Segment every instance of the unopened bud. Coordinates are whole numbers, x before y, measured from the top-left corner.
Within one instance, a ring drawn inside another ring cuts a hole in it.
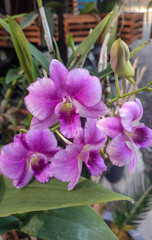
[[[111,67],[115,73],[119,74],[121,76],[127,78],[131,83],[135,83],[134,82],[132,78],[134,75],[134,70],[131,65],[129,60],[130,56],[130,52],[128,47],[126,43],[119,38],[119,39],[116,40],[112,45],[110,53],[110,59]]]

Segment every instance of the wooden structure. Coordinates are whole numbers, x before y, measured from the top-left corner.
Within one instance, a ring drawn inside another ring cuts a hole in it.
[[[42,39],[41,22],[39,18],[39,16],[30,26],[26,27],[23,31],[28,41],[39,46],[43,45],[42,44]],[[6,38],[8,37],[9,39],[9,34],[6,32],[4,28],[0,27],[0,47],[11,47],[12,45],[12,43]],[[54,36],[57,42],[59,39],[58,22],[58,16],[57,14],[53,14],[54,24]],[[22,18],[18,18],[15,20],[19,23],[20,23]]]
[[[63,16],[64,34],[64,38],[67,45],[67,35],[73,35],[74,41],[75,42],[81,42],[88,36],[90,29],[93,29],[100,21],[102,19],[105,17],[105,14],[95,15],[97,14],[91,15],[92,14],[82,15],[64,14]],[[141,39],[142,38],[143,18],[143,13],[124,13],[119,17],[118,26],[117,37],[119,37],[123,40],[128,44],[132,44],[133,41],[137,39]]]

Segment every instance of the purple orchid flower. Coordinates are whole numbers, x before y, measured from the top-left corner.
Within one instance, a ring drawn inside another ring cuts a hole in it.
[[[96,127],[96,124],[97,120],[93,119],[87,119],[84,130],[82,129],[80,130],[78,135],[76,136],[74,140],[74,144],[68,145],[65,149],[58,152],[55,156],[51,162],[51,171],[53,176],[58,179],[64,182],[70,182],[68,186],[68,190],[72,190],[73,188],[77,183],[80,177],[81,173],[82,166],[82,162],[84,162],[90,171],[92,175],[96,176],[100,174],[107,169],[102,158],[99,153],[99,148],[105,143],[107,138],[105,134],[101,134],[100,130]]]
[[[97,122],[97,126],[101,131],[107,135],[112,139],[108,145],[106,150],[109,155],[110,161],[115,165],[119,166],[119,167],[123,166],[128,165],[128,172],[132,175],[135,171],[137,162],[137,158],[135,148],[144,148],[152,146],[152,130],[147,127],[142,123],[138,123],[143,114],[143,109],[140,100],[136,99],[135,101],[129,101],[123,104],[119,112],[119,117],[110,117],[102,119]]]
[[[39,130],[32,129],[34,130],[29,130],[26,134],[24,133],[14,136],[14,142],[2,147],[1,151],[0,160],[0,172],[4,174],[8,178],[13,179],[13,183],[15,187],[20,188],[24,187],[31,179],[33,174],[37,180],[42,183],[48,182],[51,176],[50,169],[50,163],[49,165],[50,158],[54,156],[54,155],[60,148],[57,147],[57,142],[54,135],[47,129],[43,130]]]
[[[39,79],[28,87],[29,95],[25,97],[25,103],[27,108],[31,113],[34,117],[31,123],[31,128],[43,129],[52,126],[58,119],[60,122],[60,130],[62,134],[68,138],[72,138],[76,136],[77,132],[81,127],[81,123],[79,117],[79,115],[83,117],[96,118],[101,117],[107,114],[108,110],[104,103],[101,100],[102,92],[102,88],[100,82],[98,78],[94,76],[90,76],[88,70],[79,68],[74,69],[69,72],[62,63],[54,59],[51,61],[50,68],[50,78],[45,78]]]

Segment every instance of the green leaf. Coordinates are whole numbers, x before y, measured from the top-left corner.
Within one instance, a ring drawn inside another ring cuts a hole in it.
[[[62,64],[63,63],[60,53],[57,42],[56,41],[54,37],[53,36],[53,40],[55,47],[56,53],[56,57],[58,61],[59,60]]]
[[[115,193],[104,187],[89,180],[83,178],[82,177],[80,181],[72,191],[67,191],[67,183],[64,183],[56,179],[51,179],[49,183],[42,184],[35,180],[22,189],[16,189],[13,185],[11,180],[5,178],[4,176],[0,175],[0,216],[4,217],[15,213],[22,213],[32,211],[36,211],[54,209],[66,207],[87,205],[112,201],[121,200],[132,200],[125,196]]]
[[[7,84],[8,84],[15,80],[19,79],[21,76],[22,75],[18,74],[18,69],[9,69],[8,73],[7,71],[6,80],[5,79],[6,83]]]
[[[45,8],[49,8],[54,11],[57,12],[55,11],[59,9],[59,8],[63,10],[67,10],[71,12],[71,9],[64,4],[59,2],[58,2],[53,1],[49,2],[45,4]]]
[[[75,51],[75,47],[74,40],[72,35],[68,35],[67,38],[68,45],[70,46],[73,52]]]
[[[37,11],[34,11],[30,13],[23,17],[20,23],[21,30],[22,29],[23,29],[31,25],[32,23],[38,16],[39,15]]]
[[[46,71],[49,75],[49,62],[47,56],[46,56],[42,53],[33,45],[29,42],[28,41],[28,46],[30,51],[32,55],[40,64]]]
[[[131,58],[135,55],[143,48],[148,44],[152,42],[151,38],[150,40],[146,41],[138,46],[130,52],[130,58]]]
[[[49,75],[49,62],[47,57],[43,54],[33,45],[29,42],[28,43],[27,41],[30,52],[32,55],[40,64],[47,72]],[[0,25],[3,26],[4,29],[9,33],[10,33],[10,29],[8,24],[2,19],[0,19]]]
[[[87,14],[94,13],[98,13],[96,6],[96,3],[92,1],[90,2],[88,2],[85,6],[85,7],[81,9],[80,14]]]
[[[11,37],[20,63],[22,68],[24,69],[24,71],[29,83],[30,85],[30,83],[35,81],[33,74],[31,65],[32,65],[31,57],[25,36],[20,27],[15,20],[13,20],[10,16],[8,19],[10,30]]]
[[[0,77],[0,84],[5,84],[5,77]]]
[[[104,239],[113,240],[118,240],[118,239],[102,219],[101,216],[96,213],[94,209],[87,207],[74,207],[55,210],[48,211],[46,212],[42,212],[32,213],[29,220],[27,224],[20,229],[22,231],[30,235],[41,239],[50,240],[93,240],[91,239],[100,240],[106,240]]]
[[[9,216],[7,217],[0,217],[0,234],[7,232],[8,232],[14,229],[18,229],[21,223],[21,222],[17,217],[13,216]]]
[[[73,62],[75,58],[78,58],[75,63],[75,67],[80,63],[82,62],[84,58],[89,52],[91,48],[98,38],[106,25],[111,15],[112,14],[108,14],[94,29],[88,36],[77,48],[72,55],[71,55],[67,64],[67,67],[69,67],[72,62]]]

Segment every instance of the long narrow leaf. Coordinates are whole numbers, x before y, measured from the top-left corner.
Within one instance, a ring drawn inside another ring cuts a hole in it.
[[[73,53],[69,59],[68,64],[67,62],[67,67],[71,66],[70,65],[77,56],[79,56],[77,62],[76,60],[75,66],[76,66],[81,62],[82,62],[84,58],[89,52],[91,48],[98,38],[106,25],[111,15],[112,14],[108,14],[95,28],[88,36],[77,48],[74,53]]]
[[[30,52],[27,44],[27,40],[26,40],[25,36],[20,27],[15,20],[14,20],[10,17],[9,16],[8,21],[10,29],[10,32],[13,43],[15,49],[19,60],[22,68],[24,69],[24,71],[29,83],[30,85],[30,83],[35,81],[34,76],[32,70],[32,66],[31,68],[32,62]]]

